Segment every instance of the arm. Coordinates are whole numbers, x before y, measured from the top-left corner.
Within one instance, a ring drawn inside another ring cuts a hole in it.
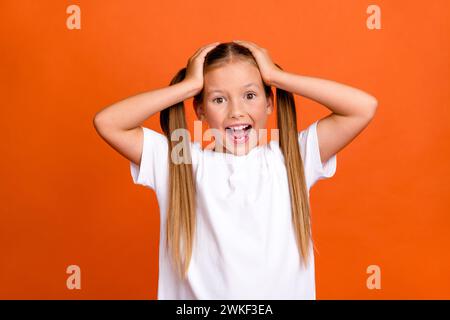
[[[331,114],[321,119],[317,125],[317,133],[321,158],[323,164],[333,155],[350,143],[367,126],[374,116],[377,108],[378,102],[376,98],[361,90],[336,82],[329,80],[298,75],[280,70],[273,73],[271,80],[271,85],[279,88],[311,99],[325,106],[333,112]]]
[[[93,120],[94,127],[100,136],[112,147],[121,154],[134,163],[139,164],[141,158],[143,133],[140,127],[145,120],[156,113],[166,108],[191,97],[198,91],[198,87],[193,82],[187,81],[182,81],[173,85],[151,91],[138,94],[115,103],[107,107],[96,113]]]

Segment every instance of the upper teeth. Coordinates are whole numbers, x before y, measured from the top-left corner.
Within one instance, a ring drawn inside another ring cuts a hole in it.
[[[228,127],[234,130],[241,130],[247,127],[249,125],[240,125],[236,126]]]

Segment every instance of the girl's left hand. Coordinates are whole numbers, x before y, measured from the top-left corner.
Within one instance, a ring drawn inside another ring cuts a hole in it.
[[[236,43],[245,47],[249,49],[254,57],[258,65],[262,78],[265,83],[269,85],[273,85],[273,78],[275,73],[283,71],[275,65],[272,60],[267,50],[267,49],[258,46],[252,42],[240,40],[232,40]]]

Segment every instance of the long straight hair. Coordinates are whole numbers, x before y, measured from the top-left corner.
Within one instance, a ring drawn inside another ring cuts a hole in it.
[[[173,163],[170,156],[176,142],[171,139],[172,132],[181,128],[187,130],[184,102],[182,101],[161,111],[160,116],[160,124],[163,131],[168,140],[169,182],[169,190],[166,232],[166,249],[169,250],[177,271],[181,278],[186,278],[194,244],[196,220],[196,191],[193,173],[190,144],[184,140],[187,153],[184,157],[189,160],[178,164]],[[308,258],[311,234],[310,210],[305,178],[303,162],[301,157],[298,136],[295,101],[292,93],[276,88],[277,125],[279,130],[279,145],[284,158],[289,186],[293,225],[301,264],[305,265],[309,262]],[[210,67],[228,63],[237,59],[247,61],[257,66],[257,62],[248,48],[232,42],[219,44],[206,55],[203,69],[205,74]],[[172,85],[181,82],[186,76],[186,67],[178,71],[169,84]],[[263,82],[265,94],[268,99],[273,94],[270,86]],[[203,90],[194,97],[194,104],[203,103]],[[185,135],[182,139],[189,139]]]

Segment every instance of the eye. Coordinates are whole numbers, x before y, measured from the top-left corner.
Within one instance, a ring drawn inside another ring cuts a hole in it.
[[[217,98],[216,98],[212,100],[213,102],[219,99],[223,99],[223,97],[219,97]]]
[[[250,95],[256,96],[256,94],[254,93],[247,93],[247,98],[249,94]]]

